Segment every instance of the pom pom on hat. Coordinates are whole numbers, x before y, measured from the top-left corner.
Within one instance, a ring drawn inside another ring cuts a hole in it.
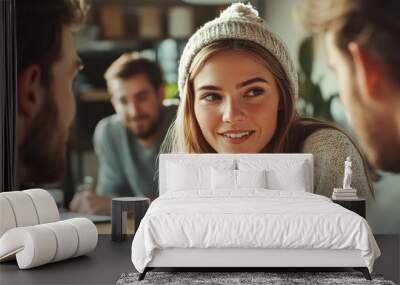
[[[289,80],[291,90],[294,96],[297,96],[298,88],[298,83],[297,72],[288,51],[287,47],[281,39],[267,27],[262,19],[258,17],[258,12],[250,4],[236,3],[221,12],[220,16],[206,23],[193,34],[188,41],[184,49],[180,59],[178,74],[178,83],[179,95],[182,99],[184,95],[183,89],[188,76],[191,64],[194,58],[200,50],[209,44],[216,41],[226,39],[234,39],[251,41],[261,46],[271,53],[281,64]]]
[[[249,3],[248,5],[241,3],[235,3],[220,13],[220,18],[238,17],[249,18],[259,19],[258,18],[258,11],[253,8]]]

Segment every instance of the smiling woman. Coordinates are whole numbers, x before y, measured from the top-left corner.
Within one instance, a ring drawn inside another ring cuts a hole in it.
[[[176,120],[163,145],[163,152],[182,153],[296,153],[306,152],[313,154],[315,166],[314,181],[315,193],[330,196],[333,188],[341,185],[342,173],[342,163],[347,156],[352,156],[355,171],[353,186],[359,190],[359,195],[366,198],[372,197],[373,193],[361,154],[350,138],[335,126],[313,119],[300,117],[295,109],[298,86],[296,70],[284,43],[269,29],[251,6],[242,4],[234,4],[224,11],[221,16],[207,23],[190,38],[182,54],[179,71],[179,90],[182,101],[179,107]]]
[[[279,93],[277,84],[273,74],[260,57],[244,50],[246,46],[250,49],[252,45],[257,46],[251,43],[242,42],[243,49],[238,47],[239,43],[235,43],[237,47],[229,48],[229,43],[223,41],[212,44],[209,49],[213,54],[207,61],[206,65],[194,71],[192,83],[194,91],[194,111],[202,133],[207,141],[214,150],[221,153],[255,153],[260,152],[268,145],[276,130],[279,99]],[[217,52],[220,48],[226,51]]]
[[[284,138],[287,132],[287,128],[294,119],[294,90],[298,88],[293,82],[297,81],[295,72],[291,73],[292,80],[290,82],[280,62],[266,49],[258,44],[248,40],[236,39],[219,39],[202,48],[194,58],[188,71],[190,75],[181,90],[182,106],[186,105],[188,112],[186,117],[182,119],[178,110],[177,124],[187,124],[187,128],[175,127],[177,141],[174,146],[173,152],[237,152],[282,152]],[[183,137],[181,130],[189,130],[189,141],[179,139]],[[214,138],[221,138],[218,148],[216,139],[210,141],[214,133]],[[238,138],[247,135],[241,144]],[[218,121],[226,124],[217,126]],[[287,94],[287,96],[280,96],[280,94]]]

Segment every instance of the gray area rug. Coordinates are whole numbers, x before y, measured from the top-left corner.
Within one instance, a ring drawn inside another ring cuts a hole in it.
[[[353,284],[396,285],[392,281],[384,280],[382,276],[378,275],[372,275],[373,281],[366,280],[361,272],[281,272],[277,273],[273,272],[148,272],[144,280],[138,281],[139,273],[123,273],[117,282],[117,285],[148,284],[155,284],[159,285],[168,284],[176,285],[191,284],[211,284],[215,285],[220,284],[226,285],[237,284],[260,284],[275,285],[319,284],[338,285]]]

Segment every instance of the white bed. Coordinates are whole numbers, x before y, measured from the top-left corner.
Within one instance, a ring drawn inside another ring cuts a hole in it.
[[[147,270],[156,267],[294,267],[351,267],[364,269],[363,273],[368,279],[374,263],[380,252],[367,223],[362,217],[332,202],[328,198],[313,194],[313,162],[311,154],[212,154],[186,155],[167,154],[160,156],[159,173],[160,197],[153,202],[137,230],[132,245],[132,262],[143,278]]]

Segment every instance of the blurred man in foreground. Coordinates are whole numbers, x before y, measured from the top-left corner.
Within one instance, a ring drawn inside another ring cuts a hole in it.
[[[84,1],[78,0],[41,0],[34,3],[30,0],[16,0],[18,78],[17,83],[17,149],[18,153],[17,170],[17,184],[19,189],[26,189],[36,184],[56,181],[62,176],[65,166],[65,145],[68,138],[69,130],[75,114],[75,103],[72,91],[72,81],[82,66],[81,62],[76,53],[72,33],[77,26],[83,23],[87,8]]]
[[[396,0],[377,1],[373,0],[308,0],[303,16],[305,25],[312,33],[325,36],[330,67],[336,72],[342,100],[363,148],[372,163],[380,169],[393,172],[400,172],[400,34],[400,1]]]

